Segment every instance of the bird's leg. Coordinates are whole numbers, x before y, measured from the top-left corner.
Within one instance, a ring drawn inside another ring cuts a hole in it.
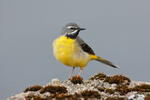
[[[77,77],[80,77],[80,75],[83,69],[80,69],[79,73],[78,73]]]
[[[74,71],[75,67],[73,67],[72,71],[69,76],[69,79],[67,80],[71,80],[72,75]]]

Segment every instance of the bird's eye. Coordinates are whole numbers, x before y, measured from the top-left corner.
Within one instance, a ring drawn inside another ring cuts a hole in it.
[[[76,28],[71,27],[73,28],[69,28],[73,30]]]

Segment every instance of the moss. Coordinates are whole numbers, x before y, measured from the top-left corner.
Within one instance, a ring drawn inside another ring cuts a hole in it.
[[[39,96],[26,96],[25,99],[28,100],[47,100]]]
[[[100,99],[101,97],[101,95],[96,91],[86,90],[82,92],[81,91],[81,95],[85,98],[96,98]]]
[[[136,86],[133,88],[129,88],[128,85],[118,85],[115,90],[115,91],[120,93],[120,95],[124,95],[128,93],[129,92],[136,91],[141,93],[142,92],[150,92],[150,85],[148,84],[142,84],[137,86]]]
[[[105,87],[97,87],[97,88],[100,92],[104,92],[105,91]]]
[[[48,96],[45,98],[43,98],[39,96],[33,96],[35,95],[31,96],[26,96],[25,99],[28,100],[54,100],[52,99],[57,100],[81,100],[81,96],[83,98],[82,96],[76,93],[74,95],[61,93],[62,94],[55,93],[57,94],[50,94],[50,96]]]
[[[93,79],[98,80],[104,80],[107,76],[106,75],[102,73],[98,73],[98,74],[90,78],[91,80],[95,80]]]
[[[111,94],[113,94],[115,91],[112,89],[106,89],[105,92]]]
[[[81,94],[77,94],[76,92],[74,95],[71,95],[71,94],[64,94],[63,92],[62,94],[51,94],[51,96],[47,98],[46,100],[53,100],[54,99],[54,100],[56,99],[56,100],[83,100],[81,98],[86,98],[82,96]],[[55,98],[55,99],[54,98]]]
[[[79,76],[80,77],[76,76],[73,76],[71,80],[72,83],[75,84],[82,84],[83,82],[83,78]]]
[[[104,87],[97,87],[97,89],[101,92],[110,93],[108,94],[112,94],[116,91],[112,89],[107,89]]]
[[[40,90],[40,94],[41,93],[49,92],[54,94],[59,93],[59,94],[62,93],[67,93],[67,91],[66,87],[62,86],[55,86],[49,85],[45,87]]]
[[[61,100],[73,98],[73,95],[60,94],[56,94],[54,98],[59,99],[57,100]]]
[[[120,95],[124,95],[128,93],[129,92],[135,91],[140,92],[150,92],[150,85],[148,84],[143,84],[136,86],[133,88],[129,88],[128,85],[118,85],[115,90],[115,91],[120,93]]]
[[[148,94],[145,96],[145,100],[150,100],[150,94]]]
[[[128,85],[130,83],[130,79],[124,76],[120,75],[114,75],[116,76],[106,77],[104,81],[105,82],[109,82],[107,83],[114,84],[112,83],[118,84],[116,85],[122,84],[126,81],[128,82],[126,84]]]
[[[130,87],[129,89],[127,85],[118,85],[115,90],[115,91],[120,93],[120,95],[124,95],[127,94],[127,93],[132,91],[132,89]]]
[[[33,91],[37,91],[41,89],[42,87],[43,86],[35,85],[30,87],[29,87],[24,90],[24,92]]]
[[[79,94],[75,93],[74,95],[62,94],[61,95],[59,94],[55,96],[56,100],[81,100],[81,98],[84,98]]]
[[[107,100],[127,100],[123,97],[109,97],[107,98],[105,99]]]
[[[132,91],[145,92],[150,92],[150,84],[143,84],[136,86],[133,88],[132,87]]]
[[[120,85],[115,88],[117,89],[107,89],[104,87],[98,87],[97,89],[101,92],[105,92],[110,94],[114,94],[115,92],[119,92],[121,96],[122,95],[128,94],[127,93],[132,91],[132,89],[130,87],[129,89],[127,85]]]

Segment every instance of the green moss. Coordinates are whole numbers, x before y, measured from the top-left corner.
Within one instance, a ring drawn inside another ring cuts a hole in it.
[[[71,80],[72,83],[75,84],[82,84],[83,82],[83,78],[79,76],[80,77],[76,76],[73,76]]]
[[[66,87],[62,86],[55,86],[49,85],[45,87],[44,87],[40,90],[40,94],[41,93],[49,92],[54,94],[59,93],[59,94],[62,93],[67,93],[67,91]]]
[[[86,90],[82,92],[81,91],[81,95],[85,98],[96,98],[100,99],[101,97],[101,95],[96,91]]]
[[[93,79],[98,80],[104,80],[107,76],[106,75],[102,73],[98,73],[98,74],[90,78],[91,80],[95,80]]]
[[[130,83],[130,79],[124,76],[120,75],[116,75],[114,76],[106,77],[104,81],[105,82],[109,82],[107,83],[114,84],[112,83],[118,84],[116,85],[122,84],[126,81],[128,82],[125,84],[129,84]]]
[[[30,87],[29,87],[24,90],[24,92],[33,91],[37,91],[41,89],[42,87],[43,86],[35,85]]]

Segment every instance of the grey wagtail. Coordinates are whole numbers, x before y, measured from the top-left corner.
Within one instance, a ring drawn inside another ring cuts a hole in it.
[[[55,58],[59,61],[65,65],[73,67],[72,71],[69,77],[69,80],[72,76],[73,72],[75,68],[76,67],[80,67],[80,70],[77,76],[81,76],[80,75],[81,72],[88,63],[90,61],[95,60],[110,66],[114,68],[119,68],[119,67],[115,65],[111,62],[103,58],[96,56],[94,52],[91,47],[87,44],[78,36],[80,31],[85,30],[85,28],[81,28],[75,23],[70,23],[66,25],[65,26],[62,31],[62,35],[55,40],[54,39],[53,46],[53,50]]]

